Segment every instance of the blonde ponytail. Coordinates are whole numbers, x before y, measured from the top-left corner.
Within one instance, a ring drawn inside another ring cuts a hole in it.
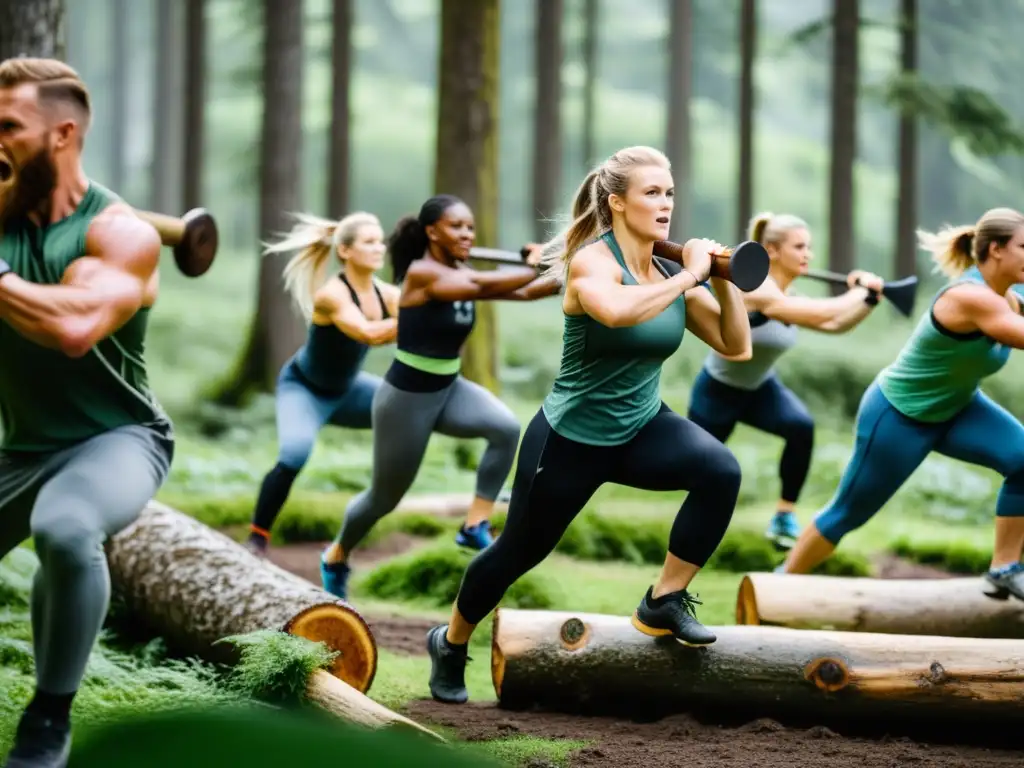
[[[916,232],[920,248],[930,253],[937,270],[952,279],[958,278],[975,263],[974,247],[977,228],[973,225],[953,227],[948,225],[935,234],[922,230]]]
[[[748,229],[748,239],[763,244],[764,240],[765,229],[774,215],[769,212],[761,212],[751,219]]]
[[[778,245],[784,242],[789,232],[795,229],[810,229],[804,219],[792,214],[775,214],[768,212],[762,212],[752,218],[748,227],[748,239],[766,245],[771,244]]]
[[[285,289],[295,305],[308,322],[312,317],[316,292],[325,281],[327,264],[332,254],[337,252],[339,248],[353,244],[359,227],[366,224],[379,225],[379,220],[372,213],[356,212],[346,216],[340,221],[333,221],[309,214],[301,213],[293,214],[296,223],[292,230],[276,242],[264,245],[264,254],[297,252],[284,267],[283,278]]]

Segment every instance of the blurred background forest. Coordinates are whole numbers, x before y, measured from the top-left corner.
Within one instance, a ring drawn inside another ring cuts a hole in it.
[[[870,269],[890,278],[917,272],[923,281],[916,312],[926,311],[936,279],[913,244],[913,227],[975,221],[986,208],[1014,203],[1024,190],[1023,96],[1016,86],[1024,8],[1018,0],[544,0],[64,0],[64,34],[53,43],[83,75],[95,96],[95,121],[84,156],[89,173],[140,207],[178,215],[197,205],[213,211],[221,228],[221,252],[213,269],[199,281],[182,278],[169,263],[152,324],[148,352],[154,388],[179,426],[179,447],[167,493],[234,494],[245,508],[276,453],[272,387],[279,365],[301,342],[304,331],[281,291],[280,260],[260,259],[259,242],[288,226],[290,210],[338,217],[355,208],[374,211],[388,229],[435,191],[454,191],[474,202],[481,245],[513,248],[549,233],[588,167],[622,146],[650,143],[672,157],[679,194],[673,234],[738,241],[751,214],[763,209],[800,214],[812,224],[817,266]],[[805,508],[829,496],[849,452],[851,420],[866,384],[894,357],[913,325],[886,306],[853,333],[838,337],[809,333],[779,367],[784,380],[810,402],[821,427]],[[470,374],[500,392],[526,424],[560,364],[561,317],[557,298],[532,305],[499,304],[475,334]],[[911,481],[929,510],[989,519],[996,476],[933,456]],[[346,494],[365,485],[369,472],[369,434],[327,429],[297,487]],[[416,489],[469,488],[479,446],[437,436]],[[742,430],[729,443],[744,465],[744,500],[772,502],[778,441]],[[665,401],[685,411],[691,381],[708,349],[691,337],[665,369]],[[1016,358],[986,389],[1019,415],[1024,411]],[[394,351],[373,349],[368,370],[383,372]],[[800,290],[821,294],[827,289],[802,280]],[[19,0],[23,5],[58,5],[51,0]]]

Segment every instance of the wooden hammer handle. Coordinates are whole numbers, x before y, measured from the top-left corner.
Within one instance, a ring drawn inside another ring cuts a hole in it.
[[[143,220],[152,225],[159,233],[164,245],[173,247],[181,243],[185,235],[186,225],[182,218],[157,213],[148,211],[136,210],[136,214]]]

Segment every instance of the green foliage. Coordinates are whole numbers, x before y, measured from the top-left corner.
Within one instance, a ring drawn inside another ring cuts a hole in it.
[[[328,667],[339,654],[328,649],[324,644],[281,632],[262,630],[241,635],[230,636],[218,641],[232,645],[240,650],[240,661],[232,668],[229,685],[241,695],[277,704],[297,704],[305,701],[305,694],[310,677],[316,670]]]
[[[439,607],[448,607],[456,598],[464,573],[473,555],[448,542],[443,542],[390,561],[376,568],[360,580],[360,591],[377,599],[401,601],[424,601]],[[545,609],[553,606],[555,586],[540,579],[534,574],[526,574],[508,589],[502,604],[511,607],[530,609]]]
[[[934,541],[913,539],[904,536],[894,540],[890,546],[890,551],[895,555],[923,565],[933,566],[952,573],[974,575],[986,572],[989,568],[992,556],[991,550],[960,541]]]

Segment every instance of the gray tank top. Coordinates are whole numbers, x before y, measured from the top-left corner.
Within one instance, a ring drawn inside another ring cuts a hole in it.
[[[798,328],[767,317],[759,311],[748,313],[751,330],[752,358],[746,361],[729,361],[712,351],[705,360],[704,368],[711,377],[724,384],[744,390],[754,390],[772,375],[775,362],[796,343]]]

